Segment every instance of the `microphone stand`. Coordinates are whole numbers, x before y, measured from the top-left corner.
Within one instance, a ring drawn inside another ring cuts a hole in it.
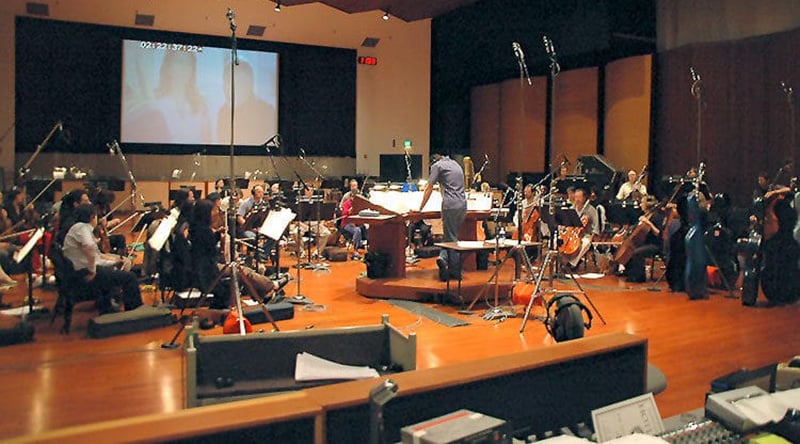
[[[696,103],[696,121],[697,133],[696,156],[697,164],[700,160],[702,140],[702,104],[703,88],[701,76],[693,67],[690,67],[690,72],[692,76],[692,84],[690,90],[690,92],[695,99]]]
[[[231,32],[231,52],[230,75],[230,96],[231,100],[230,109],[230,132],[229,165],[232,195],[238,195],[234,178],[235,139],[234,135],[235,119],[235,68],[238,64],[237,44],[235,15],[232,9],[228,7],[226,15]],[[238,313],[239,335],[245,335],[246,331],[244,323],[244,316],[239,286],[238,267],[234,266],[238,259],[237,251],[234,244],[231,247],[231,262],[227,264],[230,268],[231,278],[230,288],[235,298]],[[236,219],[234,216],[231,227],[232,233],[236,233]],[[231,235],[231,240],[235,237]]]
[[[30,171],[29,167],[35,159],[47,145],[54,134],[55,134],[56,130],[63,130],[63,125],[61,121],[58,121],[51,129],[45,138],[37,147],[35,151],[25,163],[18,171],[18,184],[22,185],[22,181],[27,173]]]
[[[281,157],[292,171],[294,175],[297,179],[299,184],[295,201],[297,206],[297,215],[298,213],[296,228],[297,241],[296,250],[297,261],[296,265],[297,271],[297,279],[296,294],[287,300],[289,302],[295,304],[310,305],[314,303],[301,293],[300,285],[301,279],[300,275],[302,266],[300,262],[301,261],[302,243],[301,225],[302,219],[300,211],[301,205],[301,196],[303,192],[309,188],[307,184],[291,163],[284,157]]]

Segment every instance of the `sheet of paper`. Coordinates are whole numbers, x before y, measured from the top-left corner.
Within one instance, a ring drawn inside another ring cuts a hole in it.
[[[613,444],[653,444],[668,443],[669,441],[657,437],[639,433],[634,433],[634,434],[623,436],[606,442]]]
[[[44,228],[38,228],[33,234],[25,245],[21,249],[14,252],[13,257],[16,263],[20,263],[27,256],[38,241],[38,240],[42,238],[44,232]]]
[[[782,420],[788,410],[794,408],[800,408],[800,389],[793,389],[767,395],[751,397],[735,401],[735,405],[739,411],[754,423],[759,425],[763,425],[772,422],[778,422]]]
[[[259,230],[260,233],[274,240],[279,240],[289,224],[297,215],[288,208],[284,208],[278,211],[270,211]]]
[[[661,416],[655,403],[652,393],[647,394],[628,399],[608,406],[593,410],[592,415],[593,424],[599,442],[604,442],[636,433],[655,435],[665,432]]]
[[[297,353],[295,373],[295,380],[299,382],[308,381],[336,379],[361,379],[379,377],[379,373],[376,370],[366,366],[354,366],[341,364],[307,353]]]

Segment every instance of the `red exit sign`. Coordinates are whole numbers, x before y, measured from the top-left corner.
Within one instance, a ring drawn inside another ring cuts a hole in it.
[[[360,64],[369,65],[373,66],[378,64],[378,60],[377,57],[369,56],[359,56],[358,59],[358,63]]]

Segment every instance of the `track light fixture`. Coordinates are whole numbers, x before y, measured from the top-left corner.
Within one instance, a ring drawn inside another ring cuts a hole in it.
[[[275,12],[281,12],[281,6],[280,1],[276,1],[276,3],[274,9]]]
[[[389,15],[388,11],[384,11],[382,18],[384,21],[388,21],[390,19],[390,15]]]

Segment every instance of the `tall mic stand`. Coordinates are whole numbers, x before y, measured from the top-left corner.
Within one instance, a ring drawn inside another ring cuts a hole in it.
[[[557,193],[555,170],[551,170],[551,175],[549,205],[549,210],[547,214],[547,223],[550,237],[547,243],[547,251],[544,257],[539,273],[536,277],[534,290],[526,307],[521,326],[519,331],[523,334],[534,302],[541,292],[541,283],[545,273],[549,271],[550,291],[554,291],[553,286],[554,277],[556,273],[555,267],[559,261],[553,259],[559,256],[558,243],[559,231],[555,203],[555,197]],[[553,128],[556,79],[562,69],[557,60],[557,55],[552,41],[545,35],[543,41],[545,49],[550,59],[550,77],[549,88],[550,104],[549,136],[548,140],[549,148],[545,153],[549,159],[549,150],[553,150],[553,143],[554,133]],[[606,322],[572,272],[570,270],[567,275],[579,289],[605,326]],[[558,168],[566,163],[566,157]]]
[[[498,261],[500,246],[500,236],[495,237],[495,270],[487,283],[476,296],[468,307],[466,312],[470,312],[475,304],[483,294],[486,287],[493,282],[495,290],[495,296],[494,307],[490,308],[483,316],[484,320],[502,319],[513,315],[513,311],[507,311],[499,306],[499,273],[508,258],[514,256],[524,261],[527,268],[532,271],[532,265],[525,249],[522,245],[521,229],[522,225],[522,177],[520,172],[517,176],[515,189],[516,193],[517,211],[519,215],[517,230],[519,242],[506,256],[502,261]],[[520,89],[519,93],[520,115],[523,122],[525,110],[524,90],[526,78],[528,85],[532,85],[528,72],[523,51],[518,42],[512,42],[512,48],[519,66],[519,79]],[[525,131],[523,126],[520,130],[520,152],[524,152]],[[488,161],[487,157],[484,167]]]
[[[35,151],[25,163],[18,171],[18,184],[21,185],[24,178],[30,170],[30,166],[35,159],[41,152],[46,146],[57,130],[63,131],[63,125],[61,121],[58,121],[51,129],[42,142],[37,146]]]
[[[230,95],[231,99],[230,110],[230,135],[229,160],[230,178],[234,195],[238,195],[234,179],[235,175],[234,167],[235,149],[235,68],[238,64],[238,60],[235,15],[232,9],[228,8],[226,14],[231,32]],[[235,298],[238,315],[239,331],[240,335],[245,335],[246,331],[244,323],[244,315],[242,305],[241,296],[238,285],[238,267],[231,265],[238,261],[238,253],[236,248],[232,245],[231,250],[231,261],[228,265],[231,271],[231,283],[230,288]],[[232,227],[232,233],[236,233],[236,220],[234,217]],[[231,235],[231,240],[235,237]]]

